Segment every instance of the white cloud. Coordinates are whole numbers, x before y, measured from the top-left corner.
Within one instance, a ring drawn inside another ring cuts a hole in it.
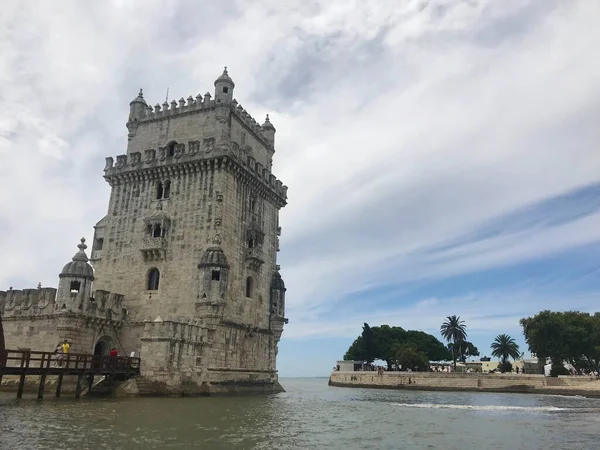
[[[103,158],[124,152],[128,103],[142,86],[150,103],[162,102],[167,86],[173,99],[205,92],[225,64],[236,82],[236,97],[258,120],[268,111],[278,131],[275,172],[289,187],[290,204],[282,211],[282,266],[288,289],[288,314],[302,318],[302,331],[290,324],[286,336],[304,336],[319,328],[329,305],[343,300],[344,294],[387,283],[392,273],[396,282],[449,276],[545,256],[599,240],[598,213],[553,227],[543,226],[476,239],[475,232],[488,221],[535,202],[599,181],[598,124],[600,117],[600,61],[595,57],[600,39],[600,4],[584,0],[553,4],[540,0],[417,1],[288,1],[197,3],[122,0],[97,4],[70,1],[57,6],[36,2],[14,2],[4,7],[0,22],[0,104],[0,156],[3,166],[0,228],[9,238],[0,240],[0,268],[0,283],[54,284],[62,264],[70,257],[81,234],[91,237],[92,225],[105,214],[109,191],[102,178]],[[477,240],[436,253],[432,249],[466,236]],[[357,318],[338,324],[337,333],[355,326]]]

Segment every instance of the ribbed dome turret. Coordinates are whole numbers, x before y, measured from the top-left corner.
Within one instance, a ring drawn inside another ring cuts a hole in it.
[[[204,253],[198,266],[199,268],[206,267],[215,267],[230,268],[226,257],[221,247],[216,245],[208,248]]]
[[[270,121],[269,116],[267,113],[265,121],[262,125],[261,127],[265,130],[271,130],[275,131],[275,128],[271,122]]]
[[[78,246],[79,250],[73,257],[71,262],[67,263],[63,268],[58,278],[68,277],[85,278],[92,280],[94,279],[94,274],[92,266],[88,262],[89,260],[85,252],[86,247],[85,242],[85,238],[81,238],[81,242]]]
[[[144,105],[145,106],[147,106],[147,104],[143,96],[143,93],[141,88],[138,95],[138,96],[131,101],[130,104],[130,105],[134,103],[140,103]]]
[[[274,272],[272,278],[270,287],[273,291],[274,290],[286,291],[285,285],[283,280],[279,272]]]
[[[232,88],[236,86],[235,85],[233,81],[229,76],[228,74],[227,67],[225,67],[223,73],[215,80],[214,84],[216,87],[218,83],[222,83],[223,82],[228,83],[230,84]]]

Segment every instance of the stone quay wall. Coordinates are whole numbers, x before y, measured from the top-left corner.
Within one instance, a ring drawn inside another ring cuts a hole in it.
[[[594,396],[600,396],[600,383],[589,377],[563,377],[553,378],[537,375],[454,373],[408,372],[384,372],[380,375],[376,372],[333,372],[330,377],[329,386],[422,390],[443,391],[524,392],[562,394]],[[583,393],[579,392],[581,386],[597,383],[597,390],[587,390]]]

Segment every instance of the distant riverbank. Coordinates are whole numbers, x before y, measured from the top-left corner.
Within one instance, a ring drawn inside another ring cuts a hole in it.
[[[488,374],[466,373],[410,372],[384,372],[380,374],[376,372],[336,372],[331,373],[329,380],[329,386],[395,389],[405,389],[435,391],[463,391],[486,392],[528,393],[562,395],[578,395],[587,397],[600,398],[600,381],[590,377],[582,376],[568,376],[553,378],[540,375]]]

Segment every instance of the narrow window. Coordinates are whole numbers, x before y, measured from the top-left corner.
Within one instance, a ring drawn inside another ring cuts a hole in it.
[[[171,182],[170,180],[167,180],[164,185],[164,187],[163,198],[167,199],[170,198],[170,194]]]
[[[173,142],[168,145],[167,154],[167,156],[170,157],[174,156],[175,152],[175,145],[177,144]]]
[[[79,292],[80,288],[80,282],[78,281],[71,281],[70,286],[70,291],[71,293],[75,293]]]
[[[163,186],[162,182],[158,182],[160,183],[157,183],[157,187],[156,196],[157,199],[162,199],[163,197]]]
[[[250,201],[250,205],[249,203],[250,210],[252,213],[256,213],[256,200],[255,198],[251,198]]]
[[[228,93],[228,87],[223,87],[223,93]]]
[[[95,242],[95,249],[98,250],[102,250],[103,246],[103,238],[97,238]]]
[[[153,237],[156,238],[162,237],[162,233],[161,226],[157,224],[155,224],[153,230]]]
[[[150,270],[148,274],[147,287],[148,290],[158,290],[159,284],[160,274],[158,270],[159,269],[154,268]]]
[[[255,246],[255,240],[252,238],[250,238],[248,242],[248,247],[250,248],[254,248]]]
[[[250,298],[253,296],[254,284],[252,277],[248,277],[246,281],[246,297]]]
[[[213,270],[212,273],[212,280],[215,281],[220,281],[220,270]]]

